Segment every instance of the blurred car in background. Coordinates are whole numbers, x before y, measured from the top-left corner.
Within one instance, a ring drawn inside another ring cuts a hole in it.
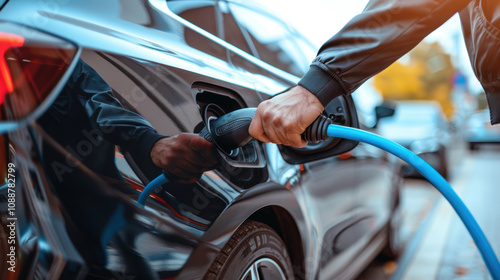
[[[500,144],[500,126],[495,126],[491,125],[490,119],[490,115],[489,110],[482,110],[472,113],[466,120],[464,126],[463,135],[464,139],[467,143],[470,150],[475,150],[479,145],[486,144]]]
[[[407,148],[424,159],[444,177],[448,178],[448,172],[447,149],[450,139],[447,122],[445,117],[439,104],[433,101],[398,101],[396,104],[394,115],[380,119],[378,123],[378,133],[382,136],[395,142]],[[403,176],[421,176],[414,168],[405,164],[402,168]]]

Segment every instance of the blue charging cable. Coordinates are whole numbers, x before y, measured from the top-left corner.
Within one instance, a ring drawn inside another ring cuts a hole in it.
[[[161,174],[147,185],[146,186],[140,194],[138,200],[139,205],[144,205],[146,200],[151,194],[153,192],[162,185],[168,182],[170,182],[169,181],[164,174]]]
[[[500,264],[493,250],[486,237],[471,213],[446,180],[434,169],[429,164],[413,153],[400,145],[375,134],[354,128],[319,122],[311,128],[307,134],[308,139],[325,139],[320,135],[324,132],[323,128],[326,128],[326,136],[333,137],[343,138],[368,143],[384,150],[400,158],[412,166],[424,176],[448,201],[460,217],[475,242],[478,249],[481,254],[492,277],[496,280],[500,280]],[[139,204],[143,205],[152,192],[163,184],[170,182],[165,175],[162,174],[147,185],[141,193],[138,200]]]
[[[500,280],[500,264],[489,242],[470,211],[448,183],[438,172],[422,159],[407,149],[398,144],[372,133],[353,128],[330,124],[327,129],[327,135],[331,137],[343,138],[367,143],[382,149],[400,158],[412,166],[424,176],[448,201],[460,217],[473,239],[493,279]]]

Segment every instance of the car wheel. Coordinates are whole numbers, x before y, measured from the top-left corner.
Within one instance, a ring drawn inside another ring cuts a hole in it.
[[[469,142],[469,150],[472,151],[473,151],[477,149],[477,145],[474,143]]]
[[[391,220],[387,226],[387,242],[384,248],[381,253],[381,257],[384,259],[391,260],[397,259],[401,253],[402,249],[402,243],[399,230],[400,230],[400,226],[401,222],[396,220],[395,218],[391,218]],[[400,220],[400,217],[396,218]]]
[[[284,243],[275,231],[268,226],[259,222],[251,221],[246,221],[239,227],[218,255],[212,264],[204,279],[209,280],[217,279],[222,280],[280,280],[293,279],[293,272],[289,256]]]
[[[446,150],[443,146],[439,151],[438,158],[439,156],[439,168],[440,166],[439,173],[444,177],[442,178],[448,179],[449,174],[448,169],[448,163]]]
[[[403,246],[400,234],[400,230],[402,225],[402,211],[400,205],[400,188],[396,187],[394,191],[393,200],[393,208],[390,219],[386,227],[387,235],[387,242],[382,251],[380,255],[381,258],[387,260],[393,260],[397,258],[401,253]]]

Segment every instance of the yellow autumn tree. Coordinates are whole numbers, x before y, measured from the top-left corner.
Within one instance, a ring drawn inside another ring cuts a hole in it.
[[[408,63],[396,62],[374,77],[374,86],[381,94],[385,100],[435,100],[440,104],[446,116],[450,117],[454,110],[451,95],[453,87],[452,83],[452,79],[455,69],[452,64],[450,55],[445,52],[439,43],[430,43],[422,42],[407,55]]]

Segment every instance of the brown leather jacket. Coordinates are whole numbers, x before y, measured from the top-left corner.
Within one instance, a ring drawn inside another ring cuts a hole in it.
[[[416,1],[400,0],[371,0],[363,12],[352,19],[343,29],[324,44],[320,49],[317,57],[312,63],[310,69],[300,81],[299,84],[315,94],[324,105],[339,95],[351,93],[368,79],[387,67],[418,44],[422,39],[456,13],[460,12],[463,32],[471,63],[475,73],[484,88],[489,105],[492,124],[500,123],[500,0],[420,0]]]

